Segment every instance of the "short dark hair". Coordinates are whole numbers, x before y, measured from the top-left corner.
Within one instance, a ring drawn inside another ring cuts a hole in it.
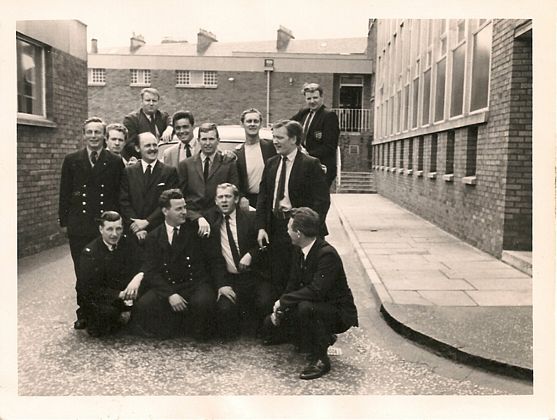
[[[240,120],[243,123],[245,119],[245,115],[249,113],[257,113],[259,116],[261,123],[262,121],[262,113],[258,110],[255,108],[250,108],[245,110],[241,113]]]
[[[114,211],[105,211],[99,216],[101,217],[96,218],[96,220],[99,226],[103,226],[105,222],[115,222],[122,219],[121,215],[118,212]]]
[[[126,141],[128,137],[128,132],[127,127],[120,123],[112,123],[106,126],[106,133],[108,137],[109,132],[115,130],[113,131],[118,131],[124,134],[125,138]]]
[[[301,141],[303,131],[303,127],[299,122],[292,120],[281,120],[274,123],[273,126],[273,130],[283,127],[285,127],[287,131],[288,137],[296,137],[296,145],[299,145]]]
[[[192,113],[190,111],[186,110],[180,110],[176,112],[175,112],[172,117],[172,125],[175,126],[177,121],[181,119],[188,119],[191,125],[193,126],[194,124],[194,117]]]
[[[184,197],[180,189],[169,189],[162,192],[159,198],[159,206],[162,210],[162,208],[166,208],[167,209],[171,207],[170,201],[173,199],[183,199]]]
[[[234,197],[239,197],[239,190],[237,186],[231,183],[222,183],[218,185],[217,186],[216,190],[218,191],[220,189],[231,188],[233,192]]]
[[[92,117],[85,120],[82,125],[82,129],[83,135],[85,132],[85,128],[87,124],[92,123],[101,123],[103,127],[104,133],[105,136],[107,132],[106,128],[107,128],[105,121],[98,117]]]
[[[317,83],[304,83],[302,90],[302,94],[306,95],[305,94],[305,93],[317,91],[321,94],[319,95],[322,96],[323,94],[323,88]]]
[[[217,140],[218,139],[220,139],[219,134],[216,123],[207,122],[209,123],[204,123],[199,126],[198,133],[198,139],[202,138],[201,137],[201,133],[206,133],[211,131],[215,131]]]
[[[140,92],[140,95],[143,100],[143,98],[145,93],[149,93],[157,96],[157,99],[160,100],[160,94],[158,90],[154,88],[148,87],[147,88],[143,88]]]
[[[308,237],[317,237],[319,234],[321,223],[320,217],[317,212],[308,207],[301,207],[291,209],[292,228],[302,233]]]

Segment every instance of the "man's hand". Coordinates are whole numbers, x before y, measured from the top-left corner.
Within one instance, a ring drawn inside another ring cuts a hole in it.
[[[222,151],[223,158],[223,162],[227,163],[236,161],[237,160],[237,156],[236,155],[232,150],[226,150]]]
[[[259,229],[258,234],[257,241],[261,249],[266,248],[266,247],[269,242],[269,238],[265,230],[263,229]]]
[[[198,235],[201,237],[208,237],[210,234],[210,226],[206,219],[203,217],[201,217],[197,220],[199,228],[198,231]]]
[[[320,165],[322,170],[325,175],[327,172],[327,167],[325,165],[321,164]]]
[[[139,288],[141,283],[143,279],[144,273],[142,272],[138,272],[132,279],[128,284],[126,288],[123,292],[124,294],[123,300],[135,300],[137,297]]]
[[[302,145],[300,145],[299,148],[300,152],[304,154],[305,155],[309,156],[309,153],[306,148]]]
[[[164,131],[161,136],[161,138],[164,142],[168,142],[172,139],[173,133],[173,127],[171,126],[167,126],[167,127]]]
[[[276,313],[280,307],[280,299],[278,299],[274,304],[273,309],[273,313]]]
[[[136,236],[139,241],[144,241],[147,235],[147,231],[143,230],[136,232]]]
[[[239,262],[239,271],[245,271],[249,269],[251,265],[252,261],[252,257],[250,253],[248,251],[241,259]]]
[[[170,296],[169,296],[168,300],[171,307],[174,312],[181,312],[187,309],[188,302],[180,295],[176,293]]]
[[[234,291],[231,286],[223,286],[218,289],[218,293],[217,300],[218,301],[221,296],[228,298],[231,302],[236,303],[236,295]]]
[[[241,197],[239,201],[239,208],[245,211],[249,211],[250,204],[248,199],[244,197]]]
[[[137,233],[139,231],[144,230],[148,227],[149,223],[146,219],[130,219],[133,221],[130,227],[133,233]]]
[[[127,164],[127,166],[130,166],[138,162],[138,160],[135,156],[131,156],[128,161]]]

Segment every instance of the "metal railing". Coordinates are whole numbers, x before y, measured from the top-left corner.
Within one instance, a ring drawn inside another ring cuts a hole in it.
[[[331,108],[337,114],[341,131],[348,132],[356,132],[371,131],[372,128],[371,109],[360,109],[338,108]]]

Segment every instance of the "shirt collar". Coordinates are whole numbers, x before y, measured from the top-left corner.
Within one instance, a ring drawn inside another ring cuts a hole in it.
[[[103,238],[102,240],[104,244],[107,248],[109,251],[113,251],[113,246],[114,248],[115,249],[117,245],[111,245],[107,243]]]
[[[208,159],[209,157],[211,163],[213,162],[217,152],[216,151],[211,155],[207,155],[203,152],[200,152],[202,161],[204,162],[208,156]]]
[[[148,165],[151,165],[151,170],[153,170],[156,164],[158,159],[151,163],[150,164],[146,162],[142,159],[141,158],[142,169],[143,167],[143,172],[145,172],[147,168]]]
[[[164,222],[167,232],[171,237],[173,233],[175,227],[170,225],[166,221]],[[181,225],[176,226],[179,232]]]
[[[234,209],[234,211],[232,213],[228,214],[229,218],[234,221],[236,220],[236,209]],[[227,216],[223,214],[223,219]]]
[[[86,147],[87,151],[87,155],[90,157],[92,152],[95,150],[90,149],[87,145]],[[98,150],[96,150],[97,154],[97,157],[99,157],[103,149],[102,148]]]
[[[286,156],[288,161],[293,162],[295,158],[298,151],[298,147],[295,147],[293,151]]]
[[[302,254],[303,252],[304,258],[308,259],[307,258],[307,254],[308,255],[311,249],[316,241],[316,239],[314,239],[311,243],[306,246],[302,248],[301,247]]]

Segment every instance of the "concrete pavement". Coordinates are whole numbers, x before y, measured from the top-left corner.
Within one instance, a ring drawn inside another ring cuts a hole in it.
[[[533,379],[532,278],[520,271],[458,239],[432,224],[377,194],[333,194],[332,202],[363,266],[374,291],[381,304],[381,310],[386,320],[395,330],[452,358],[520,378]]]

